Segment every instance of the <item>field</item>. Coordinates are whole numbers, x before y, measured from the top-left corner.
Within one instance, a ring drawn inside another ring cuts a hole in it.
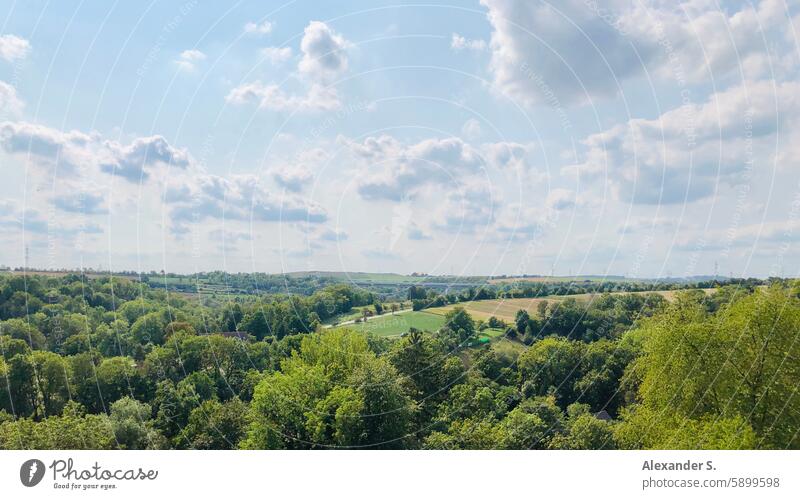
[[[456,307],[461,306],[476,320],[486,320],[493,316],[508,322],[514,322],[517,311],[524,310],[534,314],[539,303],[544,301],[551,302],[557,302],[569,298],[573,298],[577,300],[590,300],[598,294],[584,294],[551,296],[536,298],[522,298],[486,300],[467,302],[427,309],[426,312],[443,316],[449,311]],[[660,294],[668,300],[673,300],[677,291],[655,291],[651,293]],[[702,290],[708,294],[715,292],[715,288]],[[652,292],[636,292],[635,294]],[[624,291],[618,294],[626,294]]]
[[[340,327],[366,332],[383,337],[398,336],[407,332],[410,327],[413,327],[422,330],[434,331],[444,324],[444,316],[425,312],[407,312],[393,315],[389,313],[379,316],[371,318],[365,323],[358,323],[350,324]]]
[[[623,276],[607,275],[609,276],[581,275],[575,276],[530,276],[492,277],[487,281],[491,284],[495,284],[519,282],[561,283],[576,282],[623,282],[628,281],[632,282],[636,279],[630,279]]]

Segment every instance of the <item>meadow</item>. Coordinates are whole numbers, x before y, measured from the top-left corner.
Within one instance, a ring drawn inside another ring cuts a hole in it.
[[[437,314],[416,311],[394,314],[389,313],[379,316],[370,318],[367,322],[362,322],[344,325],[337,329],[344,328],[358,331],[367,332],[380,337],[389,337],[401,335],[405,333],[412,327],[425,331],[434,331],[441,327],[444,323],[444,314]]]

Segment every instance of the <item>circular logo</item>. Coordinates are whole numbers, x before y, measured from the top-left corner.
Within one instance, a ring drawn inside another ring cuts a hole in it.
[[[45,466],[43,462],[37,459],[30,459],[23,463],[20,469],[20,479],[23,485],[27,487],[33,487],[40,483],[45,474]]]

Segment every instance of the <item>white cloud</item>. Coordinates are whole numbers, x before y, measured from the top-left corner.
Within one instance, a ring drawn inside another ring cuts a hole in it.
[[[376,137],[368,137],[361,143],[343,140],[349,149],[362,164],[365,170],[365,175],[358,187],[359,194],[366,199],[379,200],[399,200],[412,197],[426,186],[437,184],[459,185],[464,174],[471,174],[479,172],[484,163],[478,150],[458,138],[428,139],[406,146],[387,134]]]
[[[301,44],[302,57],[298,65],[298,71],[304,77],[301,83],[309,85],[304,94],[290,94],[275,83],[264,83],[258,80],[242,84],[232,89],[225,98],[227,102],[238,105],[250,103],[255,103],[262,109],[282,111],[330,111],[340,109],[341,103],[335,88],[327,85],[331,78],[340,74],[346,70],[348,65],[345,49],[347,42],[324,23],[313,20],[305,29]],[[279,62],[292,56],[290,47],[281,48],[269,47],[262,54],[273,62]]]
[[[461,130],[464,137],[469,140],[474,140],[481,136],[482,131],[481,126],[479,121],[473,118],[471,118],[464,123]]]
[[[284,62],[291,58],[292,54],[292,50],[291,47],[266,47],[261,50],[262,56],[273,64],[276,64]]]
[[[499,169],[507,169],[520,172],[530,169],[532,166],[529,161],[529,156],[535,147],[530,144],[524,144],[513,142],[496,142],[483,144],[481,150],[488,164],[493,167]]]
[[[617,227],[617,232],[621,234],[631,234],[638,233],[642,231],[646,231],[662,229],[668,229],[674,227],[675,223],[674,219],[663,217],[651,217],[637,216],[635,217],[629,218],[622,222]]]
[[[298,67],[301,73],[316,81],[327,81],[331,78],[335,77],[347,70],[348,64],[346,49],[348,42],[340,35],[335,32],[325,23],[318,21],[312,21],[306,26],[300,47],[303,55]]]
[[[11,62],[25,58],[30,50],[30,43],[25,39],[9,34],[0,36],[0,59]]]
[[[730,15],[715,2],[697,0],[675,3],[657,1],[645,2],[612,1],[601,3],[571,0],[556,3],[524,0],[481,0],[493,29],[490,44],[492,54],[490,66],[495,90],[527,105],[546,104],[556,107],[617,94],[625,80],[653,70],[660,78],[670,78],[684,85],[688,82],[704,82],[713,77],[717,80],[741,70],[747,78],[757,77],[769,68],[770,48],[790,55],[794,52],[793,42],[787,43],[785,34],[789,28],[783,3],[777,0],[764,0],[755,8],[746,4]]]
[[[444,201],[433,215],[431,227],[449,233],[468,234],[488,232],[496,221],[497,210],[501,207],[499,202],[500,196],[489,186],[478,183],[471,183],[451,190],[444,196]]]
[[[307,223],[314,224],[325,222],[328,218],[326,210],[311,200],[296,196],[283,196],[270,192],[260,185],[258,179],[251,175],[238,174],[224,177],[216,175],[195,172],[191,175],[168,180],[173,189],[179,184],[186,189],[177,196],[168,196],[164,199],[170,207],[169,216],[173,232],[177,234],[185,233],[187,225],[204,222],[206,226],[208,221],[261,222]]]
[[[0,80],[0,112],[3,115],[17,116],[21,114],[24,104],[22,100],[17,96],[16,89],[11,85]]]
[[[162,166],[169,166],[179,169],[186,169],[193,163],[187,151],[170,145],[164,137],[157,135],[137,138],[127,145],[113,140],[105,139],[99,134],[94,132],[89,134],[74,130],[65,132],[40,125],[23,122],[6,122],[0,123],[0,146],[8,153],[31,159],[36,163],[46,168],[58,166],[62,173],[69,174],[69,178],[79,184],[96,178],[100,174],[108,174],[117,175],[133,183],[147,180],[154,170]]]
[[[71,192],[68,194],[57,196],[53,199],[54,206],[63,211],[71,213],[78,213],[90,215],[103,214],[109,213],[106,205],[105,198],[102,193],[84,192]]]
[[[316,84],[311,86],[306,95],[290,95],[283,91],[277,84],[265,84],[260,81],[256,81],[244,84],[232,89],[226,97],[227,102],[236,105],[256,103],[262,109],[282,111],[327,111],[339,109],[341,104],[335,89]]]
[[[703,104],[687,105],[666,112],[656,119],[634,119],[588,137],[582,143],[586,147],[585,161],[577,166],[578,172],[589,178],[606,177],[618,199],[627,202],[650,204],[664,204],[694,201],[712,195],[718,183],[732,183],[749,169],[770,168],[776,157],[791,165],[800,158],[800,151],[795,145],[799,130],[796,116],[800,108],[800,83],[777,83],[770,81],[744,83],[713,95]],[[778,134],[785,138],[777,141]]]
[[[485,40],[479,39],[468,39],[454,32],[451,39],[451,48],[457,51],[463,50],[484,51],[487,47]]]
[[[303,151],[296,155],[293,159],[275,167],[270,170],[270,174],[278,185],[292,192],[300,192],[315,179],[313,171],[326,162],[329,158],[328,153],[324,150],[320,148],[315,148]]]
[[[195,70],[198,63],[206,59],[206,55],[202,52],[195,49],[190,50],[186,50],[180,53],[179,57],[175,61],[176,65],[181,69],[188,71]]]
[[[247,34],[260,36],[268,34],[272,32],[273,28],[273,24],[269,21],[264,21],[260,23],[250,22],[246,23],[244,27],[244,32]]]
[[[570,209],[576,206],[576,195],[574,191],[561,188],[554,188],[548,192],[545,202],[546,208],[554,210],[561,211]]]

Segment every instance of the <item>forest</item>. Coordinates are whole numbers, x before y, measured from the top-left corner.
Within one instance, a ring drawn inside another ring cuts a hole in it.
[[[0,276],[0,449],[771,449],[800,448],[800,298],[800,283],[791,280],[717,282],[713,294],[687,288],[668,298],[655,293],[629,293],[601,288],[591,301],[568,298],[517,313],[513,322],[475,320],[458,302],[553,293],[545,284],[476,287],[449,294],[411,284],[399,298],[344,283],[326,283],[310,292],[200,298],[121,277],[7,275]],[[397,337],[378,337],[344,327],[326,328],[327,323],[362,306],[393,314],[397,300],[416,309],[455,303],[438,331],[411,329]],[[472,342],[485,327],[501,328],[503,337],[483,345]]]

